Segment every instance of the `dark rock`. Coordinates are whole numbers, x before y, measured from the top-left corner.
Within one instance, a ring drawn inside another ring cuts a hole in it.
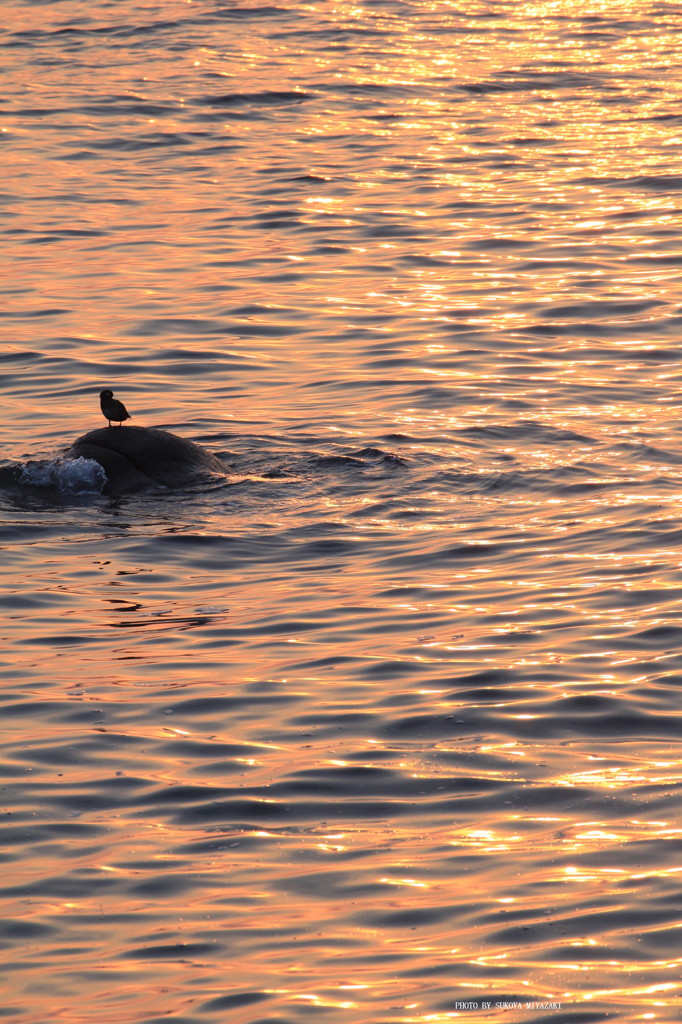
[[[64,458],[71,459],[85,458],[95,460],[104,468],[108,482],[104,491],[113,494],[127,493],[159,486],[173,488],[213,477],[227,476],[227,467],[212,453],[192,442],[162,430],[136,426],[104,427],[81,436],[64,454]]]

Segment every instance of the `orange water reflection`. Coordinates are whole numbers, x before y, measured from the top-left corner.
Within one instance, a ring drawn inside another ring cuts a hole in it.
[[[668,1022],[679,1020],[678,713],[680,440],[679,433],[679,10],[624,2],[593,4],[587,16],[565,3],[521,3],[491,12],[490,5],[308,3],[300,11],[162,1],[152,8],[74,3],[7,7],[4,183],[11,200],[5,389],[4,452],[43,457],[100,422],[94,398],[104,378],[130,391],[137,421],[197,436],[237,466],[229,487],[202,496],[68,503],[15,494],[7,504],[5,720],[7,867],[3,917],[18,965],[6,1005],[19,1024],[97,1019],[307,1019],[417,1022],[472,1019],[458,1002],[492,1001],[475,1019],[526,1021],[532,1000]]]

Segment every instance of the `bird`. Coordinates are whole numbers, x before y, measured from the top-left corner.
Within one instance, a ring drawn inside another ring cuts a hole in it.
[[[124,420],[132,418],[126,409],[123,403],[115,399],[111,390],[107,389],[100,392],[100,407],[103,415],[108,421],[110,428],[113,421],[118,422],[120,427]]]

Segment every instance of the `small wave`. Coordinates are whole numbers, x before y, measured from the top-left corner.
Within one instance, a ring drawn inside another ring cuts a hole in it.
[[[290,103],[300,103],[312,97],[312,93],[301,90],[264,90],[260,92],[248,93],[238,93],[240,92],[204,96],[194,101],[199,105],[203,105],[215,107],[221,107],[261,105],[278,105]]]
[[[30,461],[22,467],[19,483],[25,486],[54,489],[61,494],[101,493],[107,482],[107,477],[103,468],[97,461],[80,457],[76,459],[57,459],[46,461]]]

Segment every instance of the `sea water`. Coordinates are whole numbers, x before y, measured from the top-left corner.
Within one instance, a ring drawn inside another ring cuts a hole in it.
[[[7,2],[0,13],[3,236],[2,402],[2,847],[3,1016],[17,1023],[423,1024],[443,1021],[584,1024],[605,1020],[679,1022],[682,921],[680,779],[682,478],[681,7],[669,2],[532,3],[383,0],[289,3],[163,0]],[[97,395],[106,387],[128,406],[134,426],[157,426],[203,445],[224,461],[229,475],[211,487],[110,497],[98,467],[63,464],[62,453],[79,435],[104,426]]]

